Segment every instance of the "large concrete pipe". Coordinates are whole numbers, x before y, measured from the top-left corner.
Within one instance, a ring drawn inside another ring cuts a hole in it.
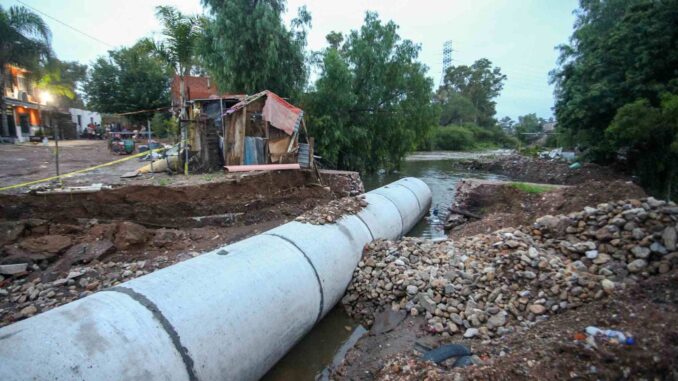
[[[397,238],[411,229],[428,210],[431,200],[430,190],[422,181],[407,177],[366,194],[369,205],[358,214],[344,216],[334,224],[315,225],[292,222],[245,240],[215,250],[0,329],[0,380],[253,380],[261,377],[337,303],[344,293],[366,243],[377,238]]]

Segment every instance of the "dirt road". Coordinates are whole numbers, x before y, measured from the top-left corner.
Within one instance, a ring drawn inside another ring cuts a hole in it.
[[[55,147],[52,141],[48,147],[41,144],[23,144],[19,145],[5,144],[0,144],[0,156],[4,159],[0,160],[0,187],[56,176],[56,164]],[[117,160],[125,157],[109,152],[106,141],[83,140],[59,141],[59,162],[61,174],[70,172]],[[109,185],[123,184],[130,181],[119,178],[121,174],[137,169],[144,164],[137,159],[132,159],[123,163],[62,179],[66,186],[80,186],[95,183],[103,183]],[[9,193],[22,193],[26,188],[9,191]]]

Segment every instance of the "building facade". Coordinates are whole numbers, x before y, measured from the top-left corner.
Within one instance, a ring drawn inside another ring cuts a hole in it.
[[[87,128],[88,124],[101,125],[102,123],[102,119],[101,114],[93,111],[81,109],[73,108],[69,108],[68,110],[71,117],[71,121],[76,125],[78,135],[80,136]]]
[[[0,129],[0,139],[12,141],[27,141],[29,136],[34,135],[40,128],[42,124],[40,108],[46,105],[40,102],[34,88],[34,84],[30,79],[28,75],[28,71],[14,66],[8,65],[4,70],[5,85],[2,93],[4,108],[0,117],[1,126]]]

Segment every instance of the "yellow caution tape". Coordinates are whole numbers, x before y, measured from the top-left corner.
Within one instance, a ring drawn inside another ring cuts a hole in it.
[[[86,168],[78,170],[68,173],[38,180],[17,184],[0,188],[0,191],[3,191],[11,189],[19,188],[36,184],[50,181],[94,170],[108,166],[113,165],[135,158],[150,154],[149,151],[146,151],[141,153],[136,154],[120,159],[109,162],[91,167]],[[163,147],[152,150],[152,152],[156,152],[161,151],[167,149]]]

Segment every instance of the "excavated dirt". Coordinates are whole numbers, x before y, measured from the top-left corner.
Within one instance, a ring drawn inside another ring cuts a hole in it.
[[[322,172],[325,187],[314,184],[317,180],[310,172],[286,171],[247,176],[235,180],[185,186],[165,186],[137,185],[81,194],[21,195],[0,195],[0,266],[25,263],[25,270],[12,274],[5,267],[0,270],[0,325],[6,325],[119,283],[145,274],[283,224],[312,209],[340,197],[360,192],[363,187],[358,174],[349,172]]]
[[[508,183],[495,183],[479,182],[472,180],[462,180],[457,187],[456,191],[454,208],[468,211],[481,217],[481,219],[465,218],[466,223],[459,225],[451,230],[449,236],[453,239],[483,233],[488,233],[506,227],[530,224],[538,217],[549,214],[565,214],[583,209],[586,206],[593,206],[610,200],[629,199],[635,199],[645,197],[643,189],[631,182],[622,180],[608,181],[591,180],[575,186],[560,187],[541,193],[529,193],[519,189]]]

